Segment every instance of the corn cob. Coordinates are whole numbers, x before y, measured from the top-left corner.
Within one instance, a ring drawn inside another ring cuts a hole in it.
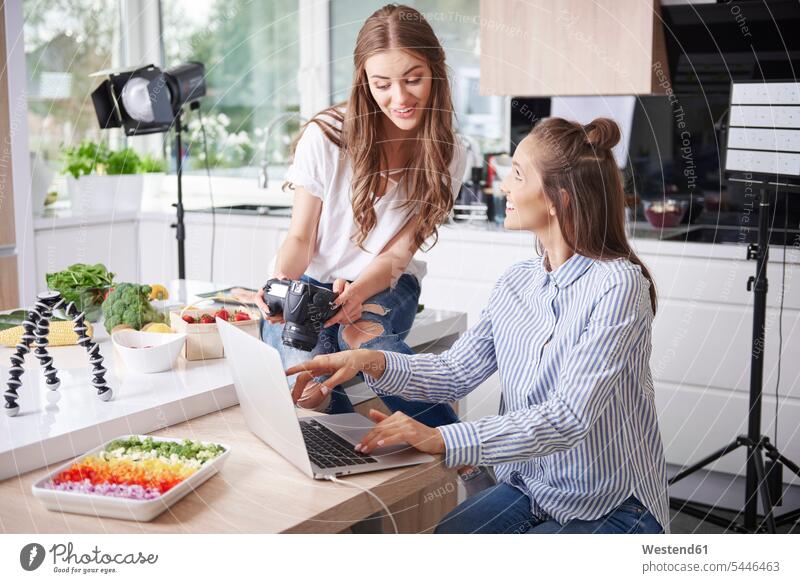
[[[60,346],[77,345],[78,337],[73,328],[74,326],[73,321],[51,321],[47,338],[49,346]],[[9,347],[14,347],[19,343],[24,332],[23,326],[16,326],[5,330],[0,331],[0,344]],[[87,322],[87,336],[93,337],[93,327]]]

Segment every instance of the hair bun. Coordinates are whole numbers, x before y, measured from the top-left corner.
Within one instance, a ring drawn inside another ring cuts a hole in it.
[[[586,137],[587,143],[597,150],[610,150],[620,141],[621,133],[618,125],[614,120],[607,118],[597,118],[583,127]]]

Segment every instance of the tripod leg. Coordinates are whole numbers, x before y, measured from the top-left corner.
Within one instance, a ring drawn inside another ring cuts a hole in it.
[[[781,526],[794,523],[800,521],[800,509],[796,509],[776,517],[776,525]]]
[[[97,391],[97,395],[101,400],[106,401],[110,400],[113,395],[112,389],[108,387],[105,378],[106,369],[102,366],[103,360],[99,350],[99,345],[90,338],[87,333],[88,329],[85,322],[85,316],[83,312],[79,312],[71,301],[67,306],[65,310],[68,316],[73,318],[74,330],[78,336],[78,342],[88,353],[89,361],[93,368],[92,373],[93,377],[91,382]]]
[[[34,356],[39,359],[40,363],[43,368],[47,386],[51,390],[57,390],[60,385],[56,370],[53,366],[53,358],[47,351],[49,328],[49,321],[52,316],[51,306],[56,302],[50,300],[54,295],[49,292],[44,292],[37,297],[37,301],[33,310],[38,316],[38,325],[34,334],[36,347],[34,351]]]
[[[30,352],[30,347],[35,337],[34,334],[39,318],[38,313],[31,309],[22,324],[24,332],[19,342],[16,346],[15,352],[11,357],[11,367],[9,373],[9,379],[7,383],[8,389],[4,392],[5,404],[5,409],[8,416],[15,416],[19,413],[18,396],[18,389],[22,386],[21,377],[24,372],[24,359],[26,354]]]
[[[763,460],[760,449],[756,448],[753,457],[753,462],[758,482],[758,487],[764,508],[764,521],[766,525],[768,533],[776,533],[776,527],[773,512],[772,504],[770,499],[768,486],[766,480]]]
[[[738,440],[731,443],[682,471],[669,479],[668,484],[671,485],[681,480],[691,474],[706,466],[720,458],[734,451],[740,447],[741,444]]]
[[[770,443],[768,443],[764,446],[767,451],[769,456],[773,459],[778,461],[797,475],[800,476],[800,467],[796,464],[781,454],[780,453],[775,446]]]

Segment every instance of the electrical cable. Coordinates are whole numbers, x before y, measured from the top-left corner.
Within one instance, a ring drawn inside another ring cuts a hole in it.
[[[357,488],[371,496],[376,500],[386,513],[392,524],[395,534],[399,534],[399,528],[393,515],[386,504],[372,491],[355,483],[343,480],[331,475],[327,475],[324,479],[337,483]]]
[[[783,318],[785,293],[786,257],[787,242],[789,237],[788,228],[789,202],[789,193],[785,192],[785,199],[784,228],[784,234],[782,260],[782,281],[780,297],[780,303],[778,319],[778,351],[777,374],[775,389],[774,441],[773,444],[777,448],[778,440],[778,424],[779,402],[779,387],[781,378],[783,335]]]
[[[216,216],[209,162],[206,131],[203,116],[200,107],[199,102],[193,102],[197,104],[197,110],[199,118],[203,142],[204,158],[208,184],[212,222],[211,241],[210,266],[210,281],[214,283],[214,265],[215,247],[216,225]]]

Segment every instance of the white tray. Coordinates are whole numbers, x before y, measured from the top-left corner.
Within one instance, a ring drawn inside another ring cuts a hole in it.
[[[229,445],[217,442],[212,442],[226,449],[221,455],[205,463],[199,470],[159,497],[151,500],[138,500],[99,495],[49,489],[43,485],[82,458],[102,451],[113,439],[98,447],[64,464],[31,486],[34,497],[40,499],[48,510],[146,522],[152,520],[187,494],[193,491],[220,470],[230,452]],[[114,439],[122,439],[137,437],[141,439],[150,438],[156,442],[184,442],[181,438],[156,437],[144,435],[125,435]]]

